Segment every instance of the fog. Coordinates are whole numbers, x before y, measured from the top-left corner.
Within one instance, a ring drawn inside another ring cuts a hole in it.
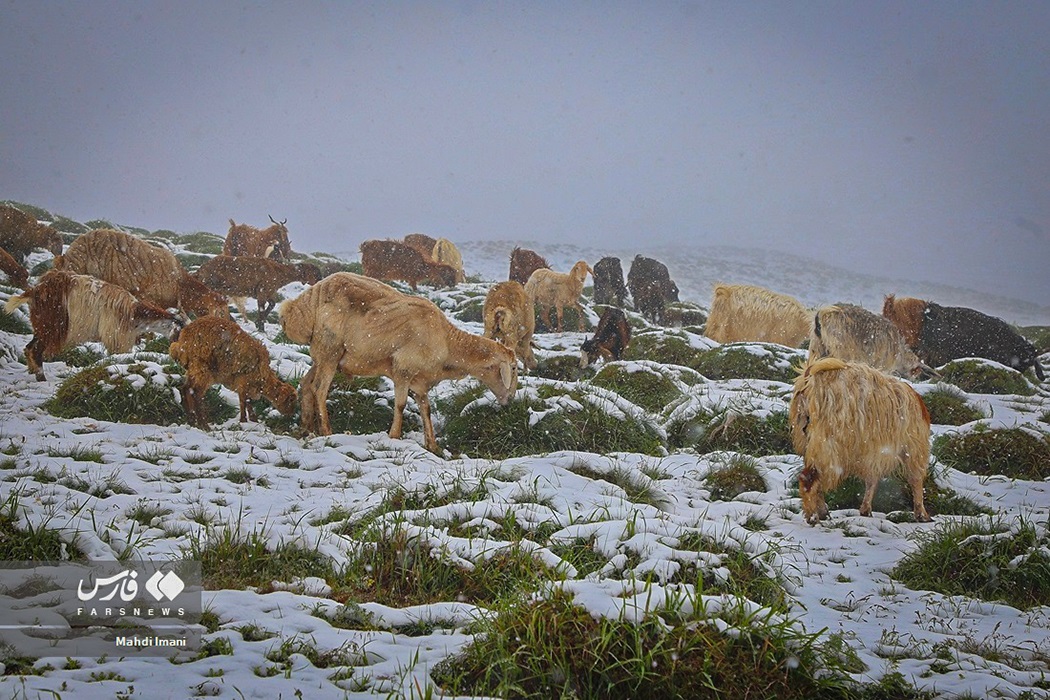
[[[632,247],[730,245],[788,251],[863,272],[947,283],[1050,304],[1050,34],[1050,4],[1044,2],[974,3],[438,2],[434,3],[24,2],[4,2],[0,17],[0,198],[24,201],[82,221],[95,218],[146,228],[225,233],[230,218],[263,226],[270,215],[287,221],[294,249],[355,252],[361,240],[419,231],[460,241],[492,239]]]

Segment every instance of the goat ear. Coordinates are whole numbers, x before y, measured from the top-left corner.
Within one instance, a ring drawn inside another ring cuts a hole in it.
[[[510,389],[513,381],[513,370],[509,362],[500,362],[500,373],[501,379],[505,388]]]

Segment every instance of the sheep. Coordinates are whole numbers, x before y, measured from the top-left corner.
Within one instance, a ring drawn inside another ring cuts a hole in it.
[[[836,357],[842,360],[867,363],[883,371],[910,378],[918,377],[923,371],[936,375],[934,370],[923,363],[907,346],[902,335],[890,321],[863,308],[852,304],[838,304],[820,308],[815,312],[809,347],[810,358]]]
[[[236,392],[239,398],[239,421],[256,421],[249,399],[267,398],[282,415],[292,415],[296,404],[296,390],[289,384],[281,381],[269,365],[270,357],[264,345],[246,332],[232,319],[213,316],[205,316],[195,320],[186,326],[169,348],[169,355],[187,370],[181,392],[183,405],[190,423],[204,429],[209,428],[203,399],[207,391],[213,384],[218,383]]]
[[[97,229],[79,236],[69,245],[64,254],[55,259],[55,268],[92,276],[123,287],[136,297],[164,308],[177,308],[188,314],[230,316],[225,298],[192,277],[179,263],[172,252],[124,232],[108,229]]]
[[[637,311],[650,321],[662,325],[665,321],[665,309],[667,302],[679,302],[679,289],[670,277],[667,267],[659,261],[636,254],[629,271],[627,283]]]
[[[413,233],[405,236],[403,242],[419,252],[427,259],[433,260],[434,248],[437,243],[437,239],[422,233]]]
[[[367,240],[360,245],[362,268],[365,276],[383,280],[402,280],[409,283],[412,289],[416,291],[418,282],[427,281],[436,286],[455,286],[458,273],[451,266],[428,259],[416,250],[398,241],[386,240]]]
[[[320,268],[307,262],[291,265],[267,258],[220,255],[208,260],[200,266],[194,274],[198,280],[214,291],[233,297],[241,315],[245,318],[244,297],[256,298],[258,306],[256,326],[260,332],[264,330],[264,325],[278,300],[277,290],[294,281],[315,285],[321,278]]]
[[[457,284],[465,281],[465,275],[462,258],[460,252],[452,242],[444,238],[439,238],[436,242],[431,254],[432,259],[436,262],[448,265],[456,271],[455,281]]]
[[[939,366],[951,360],[966,357],[979,357],[993,360],[1022,372],[1031,367],[1039,381],[1046,379],[1035,346],[1003,320],[965,307],[946,307],[935,303],[913,298],[896,299],[892,294],[884,300],[883,315],[899,328],[910,346],[923,361],[930,365]]]
[[[292,342],[309,344],[313,364],[301,382],[302,431],[327,436],[331,431],[325,399],[337,370],[346,375],[389,376],[395,386],[395,409],[389,436],[396,439],[402,436],[403,411],[410,391],[418,404],[423,425],[426,449],[438,453],[427,392],[440,381],[474,375],[492,391],[501,405],[506,405],[518,386],[515,352],[494,340],[466,333],[452,325],[438,307],[427,299],[406,295],[366,277],[345,272],[329,276],[294,299],[283,302],[278,309],[283,329]]]
[[[607,359],[620,360],[631,339],[631,330],[625,313],[617,307],[608,307],[603,313],[600,319],[594,336],[583,343],[581,347],[581,356],[580,367],[584,368],[599,357]]]
[[[63,248],[63,240],[59,232],[50,226],[39,223],[36,218],[13,206],[0,204],[0,249],[4,250],[21,265],[24,265],[27,255],[37,248],[46,249],[55,256],[61,255]]]
[[[535,314],[524,288],[520,283],[513,281],[499,282],[491,288],[486,297],[483,308],[484,324],[484,337],[499,341],[513,350],[526,369],[531,370],[538,366],[532,347],[532,339],[535,328]]]
[[[4,249],[0,247],[0,270],[6,274],[10,283],[23,289],[27,288],[29,277],[28,272],[25,267],[21,264]]]
[[[229,219],[230,227],[224,243],[223,255],[271,258],[280,261],[284,261],[290,257],[291,251],[286,224],[287,219],[278,222],[270,216],[271,226],[264,229],[259,229],[247,224],[237,224],[233,219]]]
[[[798,348],[809,338],[812,329],[813,313],[794,298],[758,286],[717,284],[714,289],[713,299],[704,334],[719,343],[742,342],[768,342]]]
[[[551,307],[556,308],[557,322],[557,331],[562,332],[563,309],[566,305],[577,309],[579,330],[584,331],[584,312],[579,300],[588,273],[593,275],[593,271],[585,261],[579,260],[568,273],[560,273],[547,269],[539,269],[533,272],[525,286],[526,293],[531,301],[542,309],[542,318],[549,328],[549,319]]]
[[[511,251],[509,273],[508,280],[515,281],[525,285],[535,270],[540,269],[550,269],[550,266],[544,258],[534,251],[518,247],[516,247]]]
[[[138,300],[123,288],[89,276],[51,269],[41,277],[37,284],[20,295],[11,296],[5,304],[7,313],[28,302],[34,335],[25,348],[27,365],[38,381],[44,381],[43,361],[53,358],[69,347],[92,341],[101,342],[111,354],[129,352],[141,336],[152,332],[172,337],[182,324],[175,315],[150,303]]]
[[[912,492],[914,517],[921,522],[931,521],[923,503],[923,484],[929,462],[930,416],[921,398],[910,385],[863,363],[850,363],[837,358],[810,359],[795,383],[789,410],[789,422],[794,450],[803,457],[804,466],[798,477],[804,517],[812,525],[829,515],[824,495],[838,487],[844,477],[858,476],[866,486],[859,514],[871,516],[872,503],[879,480],[901,468]]]

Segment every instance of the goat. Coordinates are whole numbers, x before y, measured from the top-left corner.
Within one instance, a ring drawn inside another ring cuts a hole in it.
[[[26,365],[39,381],[44,381],[43,362],[56,356],[69,347],[92,341],[101,342],[111,354],[129,352],[141,336],[152,332],[172,337],[182,324],[175,315],[150,303],[138,300],[123,288],[89,276],[51,269],[41,277],[37,284],[20,295],[11,296],[4,306],[8,313],[28,302],[34,335],[25,348]]]
[[[878,481],[901,468],[911,489],[915,520],[923,522],[931,521],[923,503],[923,484],[929,462],[930,416],[920,396],[905,382],[887,375],[864,363],[849,363],[837,358],[809,359],[795,383],[789,410],[789,421],[794,451],[803,456],[804,466],[799,476],[799,485],[805,519],[812,524],[829,516],[824,494],[837,488],[843,478],[853,475],[859,477],[866,486],[859,514],[870,517]]]
[[[63,248],[63,240],[59,232],[50,226],[39,223],[36,218],[13,206],[0,204],[0,247],[20,264],[24,266],[27,255],[37,248],[46,249],[55,256],[61,255]]]
[[[186,376],[181,391],[183,405],[189,421],[200,428],[207,429],[208,423],[204,402],[205,395],[209,387],[218,383],[236,392],[239,398],[240,422],[255,421],[254,411],[248,399],[267,398],[282,415],[293,414],[296,403],[296,390],[289,384],[281,381],[269,365],[270,357],[264,345],[246,332],[232,319],[206,315],[193,321],[181,331],[177,340],[169,346],[169,355],[186,369]]]
[[[231,217],[229,230],[225,240],[223,250],[224,255],[272,258],[279,261],[284,261],[290,257],[291,251],[286,224],[287,219],[278,222],[269,216],[272,225],[264,229],[259,229],[247,224],[237,224]]]
[[[635,304],[635,308],[648,320],[662,325],[665,321],[665,309],[667,302],[679,302],[679,291],[677,285],[671,280],[667,266],[656,260],[636,254],[629,271],[627,284]]]
[[[455,282],[458,284],[466,281],[462,258],[461,254],[455,245],[447,239],[443,238],[439,238],[436,242],[431,256],[435,262],[446,264],[453,268],[456,272]]]
[[[404,243],[421,253],[426,259],[434,260],[433,254],[437,239],[422,233],[414,233],[404,236]]]
[[[27,269],[5,250],[0,247],[0,270],[6,274],[10,283],[23,289],[27,288],[29,276]]]
[[[420,252],[400,242],[391,240],[367,240],[360,245],[361,259],[364,275],[375,279],[386,280],[401,280],[409,283],[412,289],[416,291],[418,282],[426,281],[436,286],[455,286],[457,277],[457,271],[449,265],[436,262],[423,256]]]
[[[948,307],[914,298],[896,298],[891,294],[884,300],[883,315],[900,328],[905,337],[918,356],[929,365],[940,366],[951,360],[966,357],[980,357],[995,361],[1024,373],[1031,366],[1040,382],[1046,379],[1034,345],[1003,320],[965,307]]]
[[[436,305],[425,299],[406,295],[366,277],[344,272],[331,275],[293,299],[280,304],[279,313],[285,334],[294,342],[309,345],[313,364],[301,382],[302,431],[323,435],[332,433],[325,400],[337,370],[348,376],[386,376],[392,378],[395,389],[394,418],[388,435],[392,438],[402,437],[403,412],[410,392],[419,406],[427,450],[438,452],[427,392],[441,380],[475,376],[493,392],[500,404],[507,404],[517,387],[517,372],[514,352],[498,342],[464,332],[452,325]]]
[[[122,287],[138,298],[164,308],[177,308],[188,314],[230,316],[225,298],[192,277],[180,264],[172,252],[124,232],[108,229],[96,229],[79,236],[70,244],[63,255],[56,257],[54,268],[82,274],[87,274]]]
[[[935,371],[923,363],[907,346],[902,335],[890,321],[863,308],[852,304],[837,304],[820,308],[815,312],[808,352],[811,358],[834,357],[847,361],[866,363],[883,371],[907,378],[917,378],[923,371],[936,375]]]
[[[617,307],[607,307],[600,319],[594,336],[583,343],[581,347],[581,356],[580,367],[584,368],[599,357],[615,360],[620,360],[631,339],[631,330],[625,313]]]
[[[799,347],[808,339],[812,328],[812,312],[792,297],[774,292],[758,286],[717,284],[714,289],[714,294],[704,334],[719,343],[742,342],[770,342],[792,347]]]
[[[264,324],[278,301],[277,289],[296,281],[315,285],[321,278],[320,268],[310,263],[286,264],[268,258],[220,255],[208,260],[199,267],[193,276],[212,290],[233,298],[241,315],[245,318],[244,297],[256,298],[258,309],[256,327],[260,332],[264,330]]]
[[[602,257],[594,266],[594,304],[599,305],[607,305],[619,307],[625,307],[627,291],[619,258],[613,257]]]
[[[542,309],[542,319],[549,329],[552,325],[549,321],[551,307],[556,308],[557,324],[557,331],[562,332],[563,312],[564,306],[571,306],[577,310],[579,330],[584,331],[584,312],[579,300],[588,273],[593,275],[593,271],[585,261],[579,260],[568,273],[560,273],[547,269],[539,269],[533,272],[525,286],[525,291],[531,301]]]
[[[506,281],[495,284],[488,293],[483,306],[484,326],[484,337],[499,341],[513,350],[527,370],[536,369],[537,363],[531,344],[535,328],[535,313],[523,286],[516,281]]]
[[[523,285],[527,283],[533,272],[538,269],[550,269],[550,265],[544,258],[534,251],[527,249],[516,247],[511,251],[509,273],[508,280],[518,282]]]

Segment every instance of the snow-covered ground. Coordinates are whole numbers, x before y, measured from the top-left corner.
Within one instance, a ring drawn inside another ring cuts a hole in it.
[[[712,500],[703,478],[726,461],[726,453],[666,455],[559,453],[500,460],[440,457],[423,450],[420,432],[393,441],[382,433],[301,439],[275,434],[263,426],[229,421],[206,432],[185,425],[153,426],[52,418],[42,407],[73,368],[47,362],[48,382],[36,382],[23,365],[0,352],[0,445],[14,455],[0,474],[0,503],[17,493],[21,519],[73,536],[92,559],[114,559],[129,545],[140,559],[180,557],[195,537],[227,527],[263,534],[271,544],[296,542],[341,561],[354,545],[327,516],[338,511],[351,521],[371,511],[390,489],[444,493],[465,482],[472,497],[446,505],[448,512],[403,512],[405,526],[452,561],[475,566],[511,544],[482,534],[458,538],[442,522],[475,519],[480,526],[512,515],[526,531],[554,524],[547,544],[593,536],[597,553],[611,562],[603,571],[565,584],[577,601],[598,615],[622,609],[633,590],[632,573],[668,575],[696,555],[679,548],[682,536],[701,533],[764,557],[791,595],[790,614],[806,631],[842,634],[868,669],[857,678],[875,680],[895,670],[917,686],[951,698],[968,692],[974,697],[1049,696],[1033,685],[1050,677],[1050,607],[1023,611],[1004,605],[907,589],[887,574],[934,524],[893,523],[880,513],[863,518],[855,511],[834,511],[830,521],[815,527],[805,524],[792,491],[801,458],[782,454],[757,460],[769,491],[748,493],[728,502]],[[354,631],[333,626],[314,612],[338,607],[320,582],[307,580],[266,595],[244,590],[205,591],[205,606],[219,615],[223,627],[205,639],[226,638],[234,652],[176,666],[165,659],[82,659],[79,668],[67,669],[65,658],[45,658],[55,669],[41,675],[0,677],[0,697],[80,698],[217,696],[235,698],[421,697],[433,665],[462,649],[472,639],[463,628],[482,611],[455,600],[400,610],[362,601],[383,631]],[[736,253],[717,259],[702,252],[679,253],[665,258],[686,299],[705,306],[714,281],[759,283],[797,296],[809,305],[848,299],[878,309],[883,293],[926,294],[946,303],[964,303],[964,294],[845,275],[824,267],[817,276],[793,275],[791,261],[758,260],[753,269]],[[1005,524],[1023,521],[1045,528],[1050,516],[1050,483],[978,477],[939,467],[946,486],[996,512]],[[320,650],[356,649],[352,671],[331,680],[337,668],[315,668],[304,656],[293,656],[290,670],[269,675],[268,651],[297,636]],[[1050,406],[1046,390],[1029,401],[1007,396],[972,396],[994,426],[1024,426],[1046,432],[1038,419]],[[705,381],[694,388],[698,397],[786,407],[790,387],[760,394],[748,381]],[[471,244],[461,247],[468,274],[504,280],[509,245]],[[310,360],[296,348],[271,342],[280,327],[270,323],[265,334],[277,371],[288,378],[304,374]],[[979,308],[1021,323],[1048,323],[1050,308],[987,298]],[[612,482],[589,476],[623,470],[650,486],[655,497],[639,504]],[[578,348],[583,333],[538,335],[541,354]],[[541,248],[556,269],[609,252]],[[146,528],[128,518],[128,511],[144,504],[167,510]],[[392,629],[419,619],[438,623],[430,634],[410,636]],[[236,629],[251,623],[275,635],[263,641],[247,641]],[[961,651],[947,666],[931,650],[944,642]],[[20,350],[29,337],[0,332],[0,345]],[[120,483],[101,497],[85,493],[84,484]],[[77,448],[101,452],[101,461],[77,461]],[[540,542],[535,556],[556,564],[557,556]],[[521,392],[542,380],[524,377]],[[480,332],[478,324],[456,322],[469,331]],[[109,671],[120,679],[95,680]],[[744,525],[764,521],[764,531]],[[978,652],[993,647],[1001,656]]]

